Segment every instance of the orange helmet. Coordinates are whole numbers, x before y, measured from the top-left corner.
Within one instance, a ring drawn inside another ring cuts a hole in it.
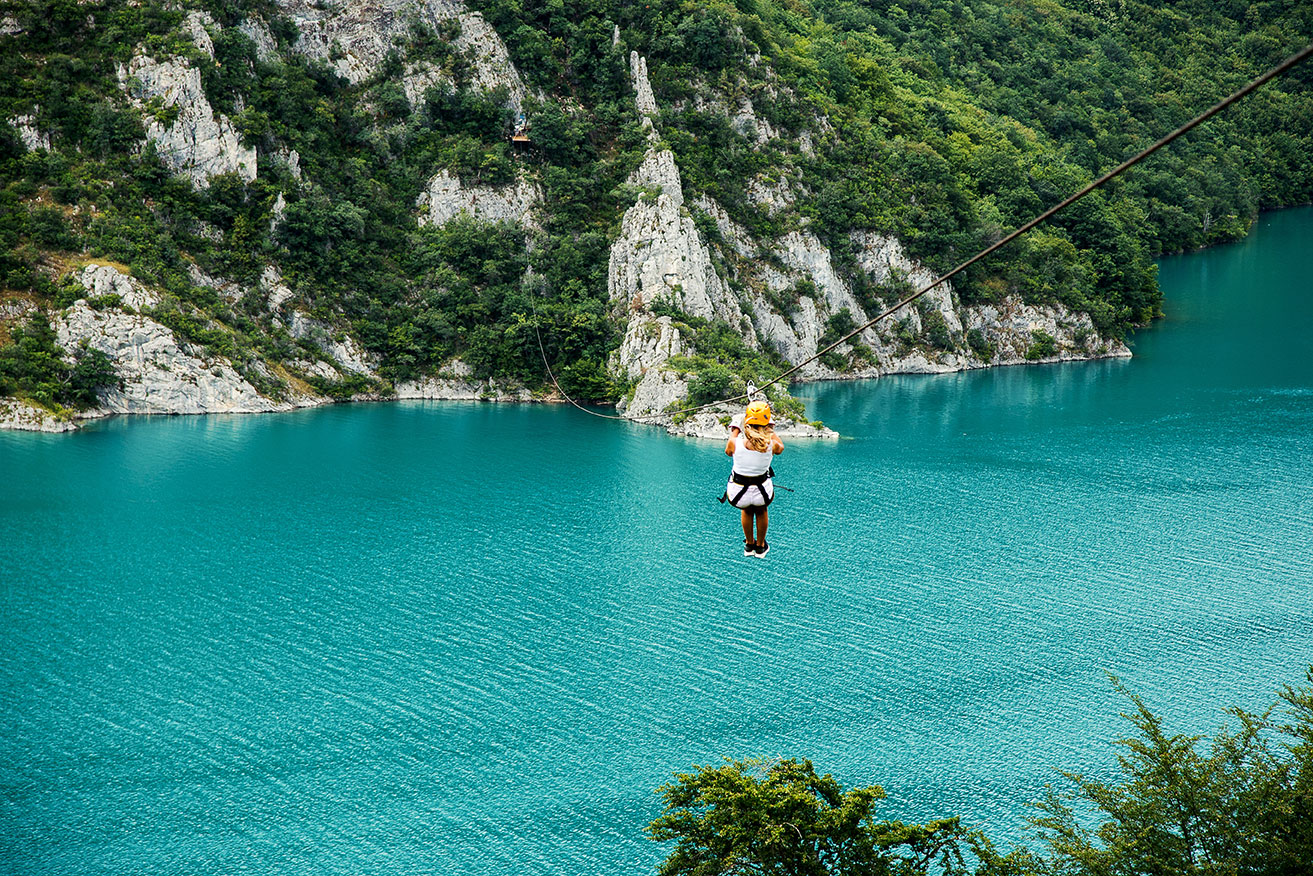
[[[754,401],[747,406],[744,417],[744,421],[746,425],[767,426],[772,423],[772,413],[769,404],[764,401]]]

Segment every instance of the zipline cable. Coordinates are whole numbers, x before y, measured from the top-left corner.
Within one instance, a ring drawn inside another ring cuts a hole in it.
[[[1078,191],[914,293],[904,298],[832,343],[757,388],[761,392],[784,379],[942,284],[967,268],[1011,242],[1220,112],[1265,84],[1313,55],[1312,43],[1241,88]],[[534,326],[543,360],[549,377],[559,393],[575,407],[591,415],[610,419],[638,421],[694,412],[716,406],[749,399],[747,393],[670,412],[630,417],[600,413],[586,408],[562,391],[549,365],[538,329],[537,310],[534,304],[535,321]]]

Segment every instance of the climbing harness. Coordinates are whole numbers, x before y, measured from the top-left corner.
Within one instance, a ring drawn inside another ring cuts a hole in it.
[[[735,472],[731,473],[730,482],[741,487],[732,500],[728,498],[728,487],[718,501],[723,504],[727,501],[734,507],[740,507],[737,502],[741,501],[751,487],[756,486],[764,499],[764,507],[769,505],[774,500],[773,491],[769,496],[763,487],[766,481],[774,476],[773,468],[769,468],[766,472],[760,475],[745,475]]]
[[[661,418],[674,414],[685,415],[729,403],[750,400],[753,394],[764,395],[765,390],[788,377],[939,286],[977,262],[998,250],[1121,174],[1138,163],[1265,84],[1313,55],[1313,43],[1298,52],[1165,136],[1075,193],[914,293],[904,298],[824,348],[758,387],[750,385],[747,393],[670,412],[629,417],[602,413],[585,408],[562,391],[548,363],[538,326],[536,307],[530,299],[535,311],[534,329],[549,378],[560,394],[575,407],[591,415],[608,419],[641,421]]]

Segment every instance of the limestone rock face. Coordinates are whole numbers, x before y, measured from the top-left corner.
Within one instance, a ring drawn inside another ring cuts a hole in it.
[[[0,430],[32,431],[56,433],[70,431],[77,428],[76,423],[58,418],[46,410],[19,399],[0,397]]]
[[[965,328],[980,330],[986,340],[996,345],[998,351],[990,364],[1007,365],[1032,361],[1051,362],[1099,358],[1129,358],[1132,354],[1122,341],[1100,338],[1088,314],[1070,312],[1058,305],[1026,305],[1017,296],[1008,296],[998,303],[974,305],[964,309]],[[1056,354],[1037,360],[1028,360],[1026,355],[1034,341],[1035,332],[1042,332],[1055,339]]]
[[[625,373],[640,380],[633,399],[624,412],[631,417],[657,413],[688,393],[687,383],[662,367],[667,359],[683,347],[669,319],[654,319],[648,309],[654,302],[665,302],[690,315],[723,320],[737,326],[745,321],[737,301],[716,273],[709,252],[683,203],[682,184],[671,152],[651,150],[631,181],[659,192],[654,198],[646,194],[623,215],[620,234],[611,249],[608,273],[608,293],[616,312],[629,315],[619,360]],[[653,325],[658,326],[653,343]]]
[[[633,419],[649,417],[665,417],[665,412],[675,403],[684,401],[688,394],[688,383],[675,372],[659,366],[650,369],[636,387],[633,397],[622,409],[623,416]]]
[[[624,214],[619,237],[612,248],[608,274],[608,291],[613,304],[645,308],[658,301],[664,301],[691,315],[709,319],[722,319],[736,326],[742,321],[742,312],[736,299],[721,280],[712,263],[711,256],[684,204],[681,180],[672,152],[651,150],[631,179],[631,183],[658,191],[655,197],[646,194]]]
[[[266,266],[261,276],[261,286],[267,294],[267,305],[269,310],[275,312],[281,309],[285,303],[294,298],[294,294],[285,283],[280,272],[274,266]]]
[[[37,128],[35,116],[31,114],[25,114],[10,119],[10,124],[14,127],[27,150],[32,151],[39,149],[50,150],[51,146],[50,134],[41,131]]]
[[[351,337],[343,332],[337,332],[328,324],[314,318],[294,309],[288,316],[287,321],[288,331],[294,338],[311,342],[317,345],[323,353],[333,359],[340,370],[373,377],[375,373],[366,355]],[[320,375],[336,378],[335,375]]]
[[[0,321],[11,326],[19,322],[30,318],[38,309],[34,302],[24,299],[8,299],[0,298]]]
[[[671,357],[684,354],[684,346],[679,332],[673,325],[670,316],[655,317],[645,312],[631,317],[629,328],[615,357],[613,367],[631,379],[641,378],[649,369],[659,366]]]
[[[83,342],[105,353],[114,364],[122,386],[102,391],[101,408],[110,413],[187,414],[268,411],[285,408],[262,396],[222,358],[204,359],[189,345],[178,341],[168,328],[144,316],[127,314],[113,309],[98,312],[80,300],[55,321],[58,344],[70,353]]]
[[[486,222],[514,222],[529,227],[537,226],[531,213],[543,197],[537,185],[525,179],[520,179],[514,184],[503,186],[464,186],[450,171],[443,170],[430,180],[427,190],[420,195],[417,205],[425,211],[419,218],[419,223],[441,225],[463,214],[471,218]]]
[[[760,145],[778,137],[779,133],[769,122],[758,117],[751,100],[744,94],[730,120],[732,125],[737,132]]]
[[[183,21],[183,27],[197,47],[212,59],[216,56],[213,41],[206,29],[214,24],[213,20],[208,13],[197,10],[191,10]]]
[[[134,310],[138,310],[159,305],[159,297],[112,266],[99,264],[88,264],[75,276],[91,298],[115,293],[119,296],[123,304]]]
[[[518,111],[527,91],[501,39],[479,13],[470,11],[460,0],[373,0],[336,4],[322,3],[317,0],[277,0],[279,6],[296,24],[301,34],[294,49],[325,61],[352,84],[358,84],[375,73],[394,49],[393,39],[408,41],[412,22],[437,30],[444,22],[456,20],[461,30],[454,42],[456,49],[468,53],[472,63],[471,77],[476,87],[487,91],[505,85],[511,105]],[[441,81],[441,73],[427,64],[408,65],[401,84],[414,107],[429,87]]]
[[[638,382],[633,398],[617,409],[630,418],[662,414],[669,405],[687,395],[687,382],[664,366],[669,358],[684,353],[684,346],[680,334],[668,316],[657,317],[645,312],[632,314],[622,345],[613,358],[612,369]]]
[[[472,369],[463,361],[455,359],[436,375],[418,380],[399,383],[395,388],[397,399],[459,400],[466,401],[532,401],[532,392],[522,387],[493,380],[480,380],[474,377]]]
[[[257,17],[242,20],[238,27],[255,45],[257,58],[262,61],[267,61],[275,56],[277,49],[276,42],[264,21]]]
[[[646,60],[635,51],[630,51],[630,63],[631,79],[635,92],[635,101],[638,114],[646,119],[649,127],[653,124],[659,113],[658,108],[648,75]]]
[[[688,397],[688,381],[667,364],[672,357],[694,352],[672,319],[652,313],[659,302],[694,317],[723,321],[742,334],[748,347],[770,346],[790,363],[806,363],[796,375],[802,379],[839,379],[897,373],[932,373],[1034,361],[1025,355],[1047,350],[1048,341],[1037,347],[1044,334],[1052,338],[1053,354],[1044,360],[1130,355],[1120,342],[1100,340],[1087,315],[1070,314],[1059,306],[1035,307],[1009,298],[995,305],[963,307],[948,284],[942,284],[831,351],[833,355],[810,361],[836,338],[836,328],[863,325],[909,292],[928,286],[938,277],[907,256],[897,238],[868,232],[852,233],[852,252],[870,287],[887,287],[887,299],[858,297],[850,283],[836,270],[830,250],[798,218],[778,239],[755,240],[709,197],[699,196],[692,206],[716,223],[718,258],[701,236],[685,201],[679,170],[671,153],[659,148],[658,109],[643,57],[631,52],[629,65],[636,105],[652,145],[630,183],[647,191],[625,214],[609,257],[608,288],[613,311],[625,324],[625,337],[611,364],[615,372],[637,383],[632,398],[618,407],[629,419],[661,419],[676,434],[724,437],[721,419],[733,412],[698,413],[675,425],[665,411]],[[749,97],[706,96],[699,90],[691,99],[694,109],[724,114],[739,133],[759,146],[779,134],[757,117]],[[744,194],[772,215],[789,212],[803,193],[786,178],[759,176]],[[820,437],[824,433],[806,424],[797,424],[798,437]],[[815,122],[825,132],[824,118]]]
[[[142,109],[148,139],[154,143],[163,162],[176,172],[186,175],[196,186],[207,187],[211,176],[234,172],[248,182],[256,178],[256,151],[242,146],[237,132],[227,117],[215,114],[203,91],[199,72],[182,59],[156,60],[138,53],[126,66],[120,65],[118,72],[119,80],[136,106]],[[177,114],[167,125],[146,105],[155,98],[165,112]]]
[[[117,307],[91,308],[85,297],[51,321],[59,344],[70,358],[83,343],[108,355],[120,380],[120,386],[101,391],[100,409],[83,415],[96,416],[111,413],[193,414],[219,412],[262,412],[318,403],[322,400],[304,397],[277,404],[262,395],[223,358],[213,357],[174,336],[171,330],[145,315],[125,312]],[[125,307],[140,311],[160,305],[159,295],[108,264],[87,264],[74,275],[90,297],[118,295]]]

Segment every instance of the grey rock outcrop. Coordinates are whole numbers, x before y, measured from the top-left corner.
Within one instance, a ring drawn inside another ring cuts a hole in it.
[[[72,431],[78,427],[70,420],[62,419],[44,409],[20,399],[0,397],[0,431],[6,430],[57,433]]]
[[[174,337],[169,329],[147,317],[110,309],[99,312],[80,300],[54,321],[58,344],[71,352],[83,342],[107,355],[113,363],[122,385],[101,392],[101,409],[113,413],[184,414],[269,411],[284,408],[263,397],[222,358],[209,359]]]
[[[159,305],[159,296],[110,265],[93,263],[85,266],[75,276],[89,297],[98,297],[108,295],[118,295],[123,304],[136,311]]]
[[[1027,305],[1015,296],[1009,296],[995,304],[980,304],[964,308],[965,328],[979,330],[987,342],[996,346],[996,353],[991,362],[973,361],[972,365],[1014,365],[1032,361],[1051,362],[1106,358],[1130,358],[1132,352],[1119,340],[1101,338],[1088,314],[1071,312],[1057,305]],[[1033,361],[1027,355],[1035,341],[1036,332],[1054,338],[1055,353]]]
[[[887,299],[859,299],[851,284],[837,271],[830,250],[810,231],[804,218],[791,215],[778,239],[756,240],[704,194],[693,205],[717,224],[719,257],[700,235],[684,202],[680,172],[671,153],[660,149],[655,123],[659,113],[642,58],[632,52],[629,66],[637,106],[653,145],[630,183],[647,191],[625,215],[611,253],[607,285],[615,314],[625,323],[625,338],[612,361],[613,371],[637,383],[631,398],[620,406],[625,416],[635,419],[658,417],[688,396],[687,378],[669,365],[670,358],[693,352],[674,319],[654,316],[650,307],[659,302],[695,317],[723,321],[742,334],[749,347],[770,346],[790,363],[806,363],[798,373],[800,379],[842,379],[896,373],[934,373],[1034,361],[1035,354],[1051,353],[1039,361],[1130,355],[1120,342],[1100,339],[1087,315],[1068,313],[1059,305],[1031,306],[1010,297],[994,305],[961,306],[949,284],[941,285],[835,348],[832,355],[811,361],[843,325],[861,326],[910,290],[926,287],[937,277],[907,256],[896,237],[865,232],[852,233],[852,253],[870,288],[887,287]],[[722,96],[698,94],[693,97],[694,108],[723,113],[743,136],[759,145],[780,134],[756,117],[750,98],[740,96],[734,108]],[[785,176],[761,176],[752,181],[746,196],[772,215],[790,212],[802,192]],[[719,433],[701,413],[668,428],[681,434]],[[818,130],[828,131],[824,118],[816,119]]]
[[[615,357],[613,367],[631,379],[639,379],[653,366],[664,362],[671,357],[683,354],[685,350],[681,336],[669,316],[655,316],[642,311],[631,316],[629,328]]]
[[[631,51],[629,59],[631,76],[631,82],[635,92],[635,103],[637,111],[651,138],[655,138],[654,125],[659,111],[648,75],[646,60],[635,51]]]
[[[537,226],[532,214],[534,209],[541,201],[541,192],[535,183],[522,178],[507,186],[466,186],[446,169],[431,178],[426,190],[420,196],[416,204],[423,210],[419,218],[419,225],[429,224],[442,225],[463,214],[470,218],[485,222],[514,222],[530,228]]]
[[[214,43],[207,29],[215,24],[210,15],[204,11],[192,10],[186,16],[183,23],[183,28],[191,38],[198,49],[214,60],[215,54]]]
[[[36,117],[31,114],[24,114],[10,119],[10,123],[15,129],[28,152],[40,149],[49,151],[51,147],[50,134],[40,131],[36,126]]]
[[[375,371],[367,356],[346,332],[335,331],[329,324],[315,319],[300,311],[294,310],[287,317],[288,332],[295,338],[316,345],[322,353],[332,359],[339,370],[368,376],[375,376]]]
[[[417,380],[398,383],[395,387],[396,397],[400,399],[448,400],[467,401],[510,401],[525,402],[534,400],[532,393],[523,387],[512,383],[493,380],[482,380],[474,377],[472,368],[459,359],[454,359],[436,375]]]
[[[303,397],[279,404],[261,395],[225,358],[211,356],[174,336],[171,330],[142,313],[129,313],[116,307],[92,308],[84,297],[52,320],[58,343],[70,357],[83,343],[108,355],[121,384],[102,391],[100,409],[89,414],[93,416],[109,413],[184,414],[283,410],[320,401]],[[138,311],[160,305],[160,296],[110,265],[90,264],[75,275],[90,296],[118,295],[124,304]]]
[[[375,74],[395,48],[395,41],[409,41],[412,23],[438,30],[444,22],[457,21],[460,31],[453,44],[470,58],[472,83],[484,91],[506,86],[510,104],[518,111],[527,92],[502,40],[481,15],[457,0],[368,0],[347,4],[328,4],[312,0],[278,0],[278,5],[296,24],[301,34],[294,47],[298,51],[326,62],[351,83],[358,84]],[[400,84],[414,107],[429,87],[443,81],[442,73],[429,64],[408,64]]]
[[[215,114],[203,90],[200,73],[183,59],[173,58],[158,60],[137,53],[126,66],[120,65],[118,72],[119,81],[135,105],[143,110],[147,138],[155,144],[161,159],[173,170],[190,178],[195,186],[208,187],[210,177],[227,173],[235,173],[248,182],[256,178],[256,153],[254,149],[243,147],[234,126],[226,116]]]
[[[733,127],[737,132],[753,141],[758,145],[762,145],[773,139],[779,138],[780,134],[769,122],[758,117],[752,102],[748,96],[744,95],[730,120]]]
[[[262,61],[268,61],[276,55],[277,45],[275,40],[264,21],[258,17],[244,19],[238,26],[239,30],[252,40],[255,46],[257,58]]]
[[[277,312],[289,301],[296,297],[287,285],[278,269],[272,266],[266,266],[262,273],[261,282],[261,287],[267,295],[266,303],[268,308],[271,312]]]
[[[629,182],[649,190],[622,217],[620,234],[611,251],[608,274],[608,291],[613,304],[641,309],[661,300],[691,315],[708,319],[721,319],[738,326],[743,316],[738,302],[716,272],[709,251],[684,204],[681,179],[671,151],[652,149]]]

